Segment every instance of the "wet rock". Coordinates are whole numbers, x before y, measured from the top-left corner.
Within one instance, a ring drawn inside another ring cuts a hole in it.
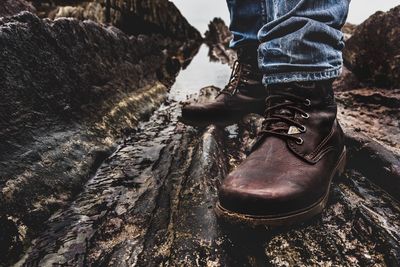
[[[136,88],[146,85],[137,78],[148,75],[149,80],[157,80],[157,70],[163,63],[166,57],[160,50],[169,43],[158,36],[151,37],[141,36],[137,38],[128,36],[114,27],[104,28],[90,21],[84,22],[68,19],[62,19],[54,22],[41,20],[37,17],[29,13],[22,13],[21,15],[1,21],[2,40],[1,69],[4,78],[0,81],[3,97],[2,115],[13,122],[19,121],[16,116],[23,110],[33,110],[37,112],[57,114],[67,116],[71,113],[94,110],[91,106],[107,99],[118,90],[129,92],[129,88],[115,88],[111,90],[110,86],[120,83],[121,86]],[[10,104],[15,99],[19,99],[18,104]]]
[[[202,40],[201,35],[195,28],[191,26],[172,2],[165,0],[126,0],[116,1],[92,0],[70,1],[56,1],[51,11],[48,10],[48,1],[41,1],[39,0],[35,2],[39,12],[45,9],[44,16],[52,18],[65,17],[73,17],[81,19],[90,19],[103,24],[108,23],[113,25],[125,32],[132,35],[155,33],[165,34],[179,40]]]
[[[347,138],[347,146],[351,149],[349,154],[350,156],[350,161],[352,165],[350,167],[362,170],[364,175],[372,181],[391,194],[395,199],[400,200],[400,154],[394,153],[376,141],[372,140],[362,133],[350,130],[347,130],[346,134]]]
[[[110,13],[110,22],[128,33],[134,34],[152,32],[166,33],[175,38],[181,40],[201,40],[201,35],[197,30],[191,26],[172,2],[165,0],[126,0],[122,1],[110,1],[110,4],[106,8],[106,14],[108,8]],[[101,0],[97,0],[97,2],[105,2]]]
[[[373,15],[363,23],[358,26],[350,39],[346,43],[346,47],[343,54],[345,62],[349,69],[353,71],[360,80],[381,87],[400,87],[400,46],[398,45],[400,42],[400,5],[385,13],[383,12],[378,12]]]
[[[174,54],[183,66],[187,65],[197,50],[199,44],[202,40],[201,34],[192,26],[187,21],[173,3],[166,0],[148,0],[144,1],[140,0],[107,1],[101,0],[61,1],[54,1],[54,5],[50,5],[45,1],[37,0],[35,2],[39,13],[42,17],[54,19],[65,17],[73,17],[80,20],[92,20],[102,24],[113,25],[129,35],[152,34],[158,34],[172,39],[176,41],[168,45],[170,46],[165,47],[170,54]]]
[[[232,38],[232,35],[225,23],[222,19],[218,18],[214,18],[208,25],[209,29],[205,34],[205,41],[209,48],[209,56],[211,60],[215,61],[219,61],[225,64],[233,64],[233,62],[237,57],[236,52],[229,48],[229,44]]]
[[[365,135],[372,140],[378,141],[389,150],[396,155],[400,155],[400,136],[399,123],[400,117],[399,104],[400,97],[399,90],[390,90],[374,88],[361,88],[345,91],[336,91],[336,97],[339,107],[338,117],[342,125],[345,129],[356,131]]]
[[[310,221],[289,229],[239,228],[221,223],[216,219],[213,208],[217,199],[217,189],[224,176],[244,159],[245,152],[255,136],[261,117],[256,115],[250,115],[237,125],[225,129],[212,126],[202,129],[196,129],[177,122],[180,105],[174,101],[158,110],[148,122],[140,124],[138,131],[124,142],[113,155],[105,161],[83,191],[69,207],[58,213],[47,222],[48,229],[34,241],[32,246],[17,265],[35,266],[55,264],[78,266],[235,266],[355,266],[378,265],[398,266],[400,243],[399,205],[393,198],[370,182],[358,169],[348,169],[345,175],[334,182],[328,207],[323,213]],[[202,90],[200,101],[205,101],[216,93],[214,86]],[[354,154],[350,163],[359,160],[359,154]]]
[[[2,2],[0,5],[0,17],[9,16],[11,16],[23,11],[35,12],[36,11],[34,7],[28,2],[24,0],[2,0]]]
[[[221,44],[225,46],[226,47],[228,47],[230,42],[232,39],[232,35],[228,27],[225,23],[221,18],[214,18],[208,25],[209,29],[208,30],[205,34],[205,42],[210,45]]]
[[[105,27],[92,21],[81,21],[70,18],[63,18],[53,21],[40,19],[27,11],[13,17],[0,18],[0,117],[0,183],[2,187],[0,194],[0,219],[8,222],[8,217],[20,233],[25,232],[21,239],[24,245],[33,237],[44,229],[43,222],[49,218],[55,211],[69,203],[73,197],[81,191],[84,183],[92,176],[99,165],[116,148],[116,141],[122,134],[131,132],[141,120],[145,119],[165,100],[169,84],[173,80],[177,70],[175,63],[164,50],[182,46],[183,42],[161,34],[130,36],[113,26]],[[8,254],[1,253],[2,261],[12,262],[18,255],[15,251],[20,248],[9,242],[9,248],[14,250]]]
[[[18,254],[22,252],[22,242],[21,242],[19,230],[14,221],[13,221],[9,218],[4,217],[0,217],[0,225],[1,229],[0,234],[0,248],[2,252],[2,254],[9,255],[10,257],[14,257],[18,255]],[[3,256],[1,259],[4,260]]]

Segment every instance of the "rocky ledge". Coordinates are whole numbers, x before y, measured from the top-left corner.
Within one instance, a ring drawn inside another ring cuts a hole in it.
[[[36,12],[36,11],[32,4],[24,0],[3,0],[0,6],[0,17],[7,16],[15,15],[16,14],[23,11]]]
[[[163,17],[158,30],[132,35],[110,24],[106,25],[87,20],[83,21],[74,18],[42,19],[27,11],[14,16],[0,18],[0,180],[1,187],[0,196],[0,262],[7,264],[18,258],[28,243],[46,228],[44,222],[56,211],[69,203],[95,171],[102,161],[116,149],[118,139],[135,129],[140,121],[146,118],[165,101],[168,91],[181,64],[195,52],[201,41],[200,34],[190,25],[169,1],[147,1],[152,6],[138,12],[144,17],[155,12],[152,8],[163,9],[172,16]],[[187,30],[175,35],[176,28]]]
[[[171,37],[185,45],[184,48],[190,49],[180,49],[182,59],[191,56],[186,53],[192,51],[197,45],[198,41],[202,39],[201,35],[196,29],[191,26],[172,2],[165,0],[124,0],[120,1],[110,0],[76,0],[72,1],[58,0],[47,1],[37,0],[32,0],[41,17],[48,17],[54,19],[62,17],[73,17],[81,20],[88,19],[103,24],[110,24],[117,27],[126,33],[135,35],[142,34],[152,34],[157,33]]]
[[[361,81],[381,87],[389,87],[400,88],[400,26],[400,5],[387,12],[378,12],[372,16],[356,28],[351,38],[346,43],[346,47],[344,51],[344,57],[345,63]]]
[[[242,161],[255,136],[262,119],[259,115],[250,115],[237,125],[223,129],[215,126],[197,129],[181,124],[178,120],[181,104],[168,100],[148,121],[140,124],[137,131],[124,141],[114,154],[104,162],[70,206],[54,214],[46,223],[47,229],[37,238],[17,266],[51,266],[56,265],[79,266],[299,266],[398,266],[400,262],[400,205],[388,194],[371,182],[389,168],[398,167],[399,161],[385,157],[386,150],[369,139],[365,140],[348,132],[347,146],[351,150],[348,169],[343,177],[339,177],[333,184],[328,208],[323,214],[306,223],[287,229],[272,229],[262,228],[252,229],[232,227],[217,220],[213,209],[217,199],[217,189],[225,175]],[[214,87],[202,88],[198,102],[210,101],[220,90]],[[388,160],[385,164],[374,165],[375,171],[370,173],[365,166],[379,160]],[[365,161],[365,155],[373,156],[369,161]]]

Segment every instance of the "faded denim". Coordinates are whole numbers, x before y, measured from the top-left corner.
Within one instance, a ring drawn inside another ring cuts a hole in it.
[[[231,16],[231,23],[230,28],[234,36],[230,47],[236,48],[250,44],[258,45],[259,67],[264,74],[263,83],[268,84],[283,83],[297,81],[313,81],[331,79],[340,75],[343,62],[341,51],[344,47],[343,35],[340,30],[347,18],[350,0],[227,0]]]

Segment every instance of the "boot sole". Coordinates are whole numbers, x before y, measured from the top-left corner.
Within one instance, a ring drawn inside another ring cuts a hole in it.
[[[341,176],[345,170],[346,162],[346,146],[344,149],[340,157],[336,166],[331,175],[329,184],[328,189],[324,196],[319,200],[315,203],[306,208],[288,213],[276,215],[250,215],[238,213],[228,210],[221,206],[219,202],[216,204],[215,211],[218,218],[222,220],[231,224],[244,224],[251,227],[262,226],[277,227],[286,226],[306,221],[319,214],[323,211],[327,204],[329,197],[330,189],[332,181],[335,175]]]
[[[210,125],[215,125],[224,127],[232,125],[237,123],[241,121],[241,119],[246,115],[241,115],[239,116],[222,119],[193,119],[193,120],[185,118],[183,116],[178,118],[178,120],[186,125],[188,125],[196,127],[206,127]]]

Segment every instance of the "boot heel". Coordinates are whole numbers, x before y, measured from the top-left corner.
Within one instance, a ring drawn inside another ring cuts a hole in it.
[[[341,178],[344,173],[346,167],[347,155],[347,150],[345,146],[341,155],[337,166],[337,170],[336,175]]]

